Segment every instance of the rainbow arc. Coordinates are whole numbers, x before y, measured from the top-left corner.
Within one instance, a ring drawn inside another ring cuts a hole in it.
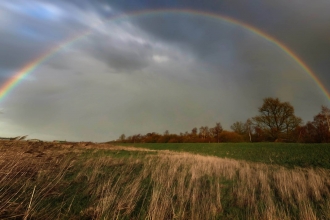
[[[249,31],[267,40],[275,45],[288,55],[311,77],[326,96],[330,101],[330,94],[314,72],[313,72],[303,60],[288,47],[284,44],[275,38],[255,27],[251,25],[230,17],[213,13],[207,12],[188,9],[159,9],[155,10],[147,10],[137,11],[125,14],[117,15],[110,18],[105,21],[114,21],[122,19],[135,17],[149,15],[156,15],[172,13],[187,15],[203,16],[211,18],[220,20],[228,23],[232,25],[236,25]],[[51,48],[40,56],[28,63],[20,69],[8,80],[4,84],[0,86],[0,102],[19,84],[21,80],[29,74],[33,72],[36,68],[49,59],[55,54],[61,50],[71,45],[77,41],[87,36],[92,33],[92,30],[88,30],[75,36],[69,38],[54,47]]]

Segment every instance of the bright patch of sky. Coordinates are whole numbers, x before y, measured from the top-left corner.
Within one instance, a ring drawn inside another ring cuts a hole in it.
[[[49,20],[57,20],[61,18],[63,14],[63,10],[53,4],[44,2],[41,2],[32,0],[30,1],[18,1],[6,2],[0,3],[2,6],[13,12],[19,13],[22,14],[35,18],[42,20],[46,19]]]
[[[159,63],[163,63],[168,61],[170,59],[166,56],[158,55],[153,55],[153,57],[152,57],[154,61],[158,62]]]

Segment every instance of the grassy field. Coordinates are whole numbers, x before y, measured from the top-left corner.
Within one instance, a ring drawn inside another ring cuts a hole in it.
[[[133,146],[139,148],[144,148],[156,150],[168,150],[182,152],[188,152],[196,154],[216,156],[223,158],[230,158],[255,162],[259,162],[269,164],[275,164],[292,168],[296,166],[301,167],[320,167],[330,169],[330,144],[308,144],[286,143],[211,143],[156,143],[134,144],[119,144],[125,146]]]
[[[139,145],[139,148],[101,144],[84,143],[70,144],[15,142],[0,142],[0,219],[158,219],[282,219],[330,219],[330,170],[320,167],[292,167],[288,168],[283,166],[237,160],[212,156],[203,156],[189,153],[168,151],[148,150]],[[166,145],[150,145],[154,147],[165,148]],[[173,147],[178,145],[167,145]]]

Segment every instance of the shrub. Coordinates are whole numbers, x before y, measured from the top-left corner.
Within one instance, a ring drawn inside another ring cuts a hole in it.
[[[230,142],[234,143],[239,142],[244,142],[244,138],[243,136],[236,133],[237,132],[223,131],[220,135],[219,137],[221,142]]]

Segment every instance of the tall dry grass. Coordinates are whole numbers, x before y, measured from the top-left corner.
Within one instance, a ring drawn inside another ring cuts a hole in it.
[[[179,219],[330,219],[330,171],[325,169],[288,169],[283,167],[205,156],[194,155],[186,153],[174,153],[161,151],[157,154],[140,157],[119,158],[99,155],[96,151],[87,157],[83,158],[78,155],[79,151],[74,152],[66,149],[58,148],[54,150],[45,150],[42,156],[37,157],[41,152],[27,153],[26,149],[19,151],[2,150],[0,158],[0,218],[36,219]]]
[[[251,219],[330,219],[329,192],[330,184],[329,171],[322,169],[293,169],[289,170],[281,167],[250,163],[212,157],[207,157],[182,153],[180,154],[160,154],[156,156],[149,156],[143,160],[129,159],[131,161],[123,160],[119,163],[112,158],[104,158],[98,161],[91,160],[86,162],[86,167],[95,167],[93,173],[99,173],[102,168],[114,163],[121,164],[104,183],[95,185],[91,184],[94,193],[100,195],[98,203],[92,209],[95,219],[112,219],[118,216],[132,216],[132,212],[139,212],[138,216],[149,219],[213,219],[217,218],[232,219],[242,218]],[[226,195],[222,195],[225,187],[227,190]],[[226,200],[226,206],[223,205],[223,200]],[[143,201],[144,205],[137,205]]]

